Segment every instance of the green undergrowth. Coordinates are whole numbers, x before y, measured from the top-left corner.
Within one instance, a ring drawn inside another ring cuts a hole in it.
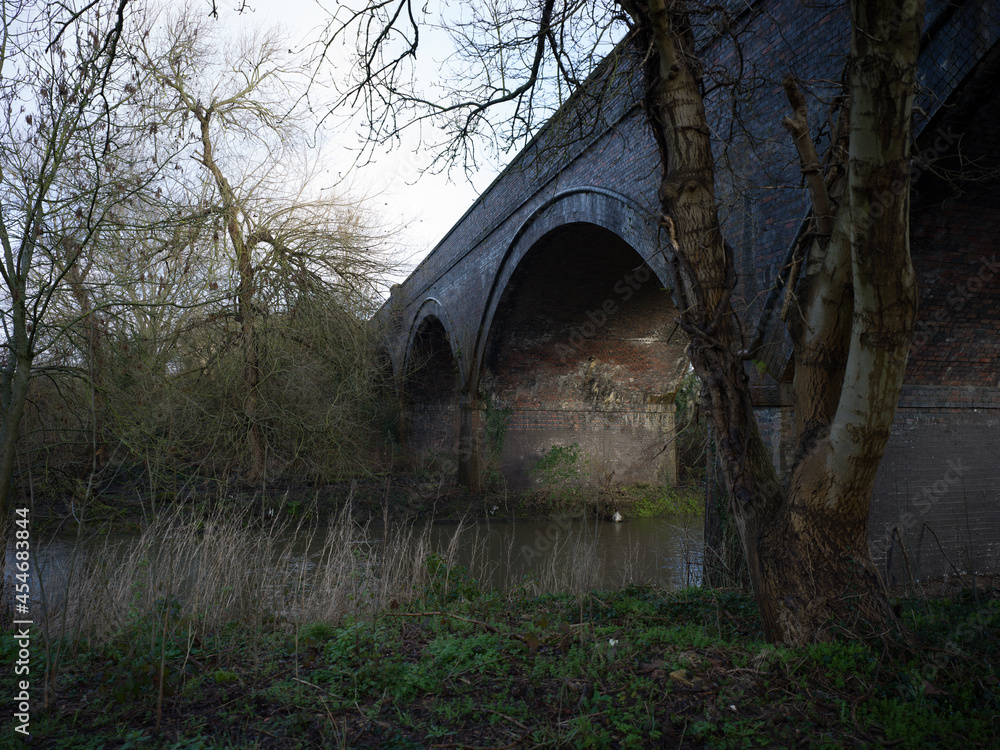
[[[704,508],[704,486],[698,485],[658,486],[648,485],[610,486],[600,490],[588,487],[576,486],[563,489],[557,493],[544,489],[528,490],[512,494],[510,501],[500,499],[496,500],[501,507],[508,506],[513,516],[533,518],[559,516],[594,516],[609,517],[616,511],[622,513],[626,519],[671,517],[703,514]]]
[[[996,747],[1000,712],[1000,599],[989,590],[951,600],[901,601],[902,619],[922,644],[891,653],[848,640],[789,650],[764,643],[757,608],[746,594],[697,589],[670,592],[640,587],[581,596],[486,592],[465,570],[428,557],[428,583],[419,597],[362,620],[294,623],[277,617],[204,631],[167,596],[148,613],[135,613],[117,633],[100,641],[67,643],[48,709],[41,696],[41,673],[33,680],[33,746],[59,748],[533,747],[602,748],[899,747]],[[41,666],[45,647],[38,633],[33,659]],[[14,643],[5,635],[0,650],[11,659]],[[9,671],[1,689],[13,695]]]
[[[661,517],[680,515],[701,514],[704,509],[704,485],[681,485],[673,487],[645,485],[636,485],[611,489],[601,494],[601,503],[613,505],[628,517],[639,518]]]

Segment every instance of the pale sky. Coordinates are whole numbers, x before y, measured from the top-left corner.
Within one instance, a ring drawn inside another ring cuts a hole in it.
[[[424,258],[489,184],[498,172],[497,165],[487,165],[469,182],[460,168],[453,170],[451,180],[445,175],[422,172],[430,157],[415,150],[416,136],[414,132],[408,145],[405,140],[391,152],[377,155],[375,163],[352,172],[350,181],[355,191],[370,196],[370,204],[389,224],[401,226],[403,254],[408,257],[410,268]],[[240,0],[216,0],[220,22],[238,29],[241,24],[283,27],[293,47],[298,40],[315,39],[329,18],[317,0],[248,0],[246,9],[240,15],[233,10],[240,5]],[[446,38],[442,33],[437,40],[422,31],[422,62],[428,75],[433,75],[435,58],[440,59],[432,45]],[[331,168],[331,183],[337,179],[333,172],[346,168],[354,155],[346,151],[341,154],[327,153],[337,161]],[[336,8],[336,2],[329,0],[323,5]],[[207,9],[210,0],[204,0]]]

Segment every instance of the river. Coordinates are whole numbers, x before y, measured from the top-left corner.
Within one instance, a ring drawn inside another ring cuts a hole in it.
[[[631,584],[652,584],[667,590],[700,584],[702,577],[702,521],[696,516],[628,520],[623,523],[577,519],[542,521],[485,521],[469,524],[438,524],[412,528],[413,545],[420,544],[417,556],[433,552],[466,569],[463,579],[474,578],[480,588],[510,589],[523,586],[527,591],[582,593],[596,589],[608,590]],[[82,563],[99,561],[104,580],[133,587],[116,601],[128,603],[138,589],[123,579],[140,580],[148,566],[147,559],[161,554],[166,561],[160,580],[184,581],[200,579],[199,589],[219,589],[205,596],[218,597],[229,588],[215,580],[253,567],[255,575],[266,580],[257,591],[267,592],[293,585],[308,587],[327,586],[330,579],[323,568],[338,567],[342,587],[345,566],[369,574],[393,561],[388,558],[406,556],[407,543],[386,538],[386,530],[380,526],[320,529],[311,535],[293,524],[271,527],[266,534],[246,525],[225,527],[216,537],[208,526],[196,532],[169,530],[153,544],[133,533],[96,536],[80,542],[66,534],[32,542],[32,600],[38,601],[44,588],[50,609],[66,598],[60,592],[78,589],[74,579],[67,585],[67,572],[75,562],[77,571],[94,568]],[[184,598],[188,582],[168,586]],[[14,553],[8,550],[8,578],[13,570]]]

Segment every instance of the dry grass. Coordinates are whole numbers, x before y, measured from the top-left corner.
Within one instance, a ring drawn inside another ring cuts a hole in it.
[[[430,585],[438,594],[459,588],[498,588],[519,596],[562,592],[581,597],[605,585],[609,577],[626,585],[653,582],[656,571],[641,561],[638,546],[611,570],[605,570],[605,551],[593,527],[552,524],[557,530],[546,545],[537,548],[532,572],[526,573],[523,538],[520,547],[510,532],[479,524],[459,524],[435,535],[433,527],[404,524],[373,527],[354,523],[347,508],[322,530],[302,523],[231,514],[196,519],[179,511],[157,517],[139,535],[114,541],[78,543],[59,575],[48,575],[36,621],[43,622],[47,636],[101,641],[118,635],[141,618],[166,614],[197,632],[210,632],[237,622],[255,632],[319,622],[338,625],[348,618],[365,619],[427,595]],[[692,583],[689,573],[680,583]]]
[[[427,531],[408,527],[387,530],[377,541],[369,528],[355,524],[345,512],[322,533],[313,527],[223,514],[204,520],[190,520],[176,513],[160,516],[135,538],[83,545],[71,555],[66,569],[44,589],[37,618],[44,622],[49,636],[100,638],[120,631],[136,618],[172,607],[175,616],[209,631],[237,621],[252,627],[281,621],[341,623],[347,616],[363,616],[417,596],[427,579],[426,558],[432,552]]]

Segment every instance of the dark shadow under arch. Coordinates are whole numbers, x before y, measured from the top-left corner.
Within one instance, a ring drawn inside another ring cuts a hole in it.
[[[672,445],[674,394],[687,368],[686,339],[677,325],[674,304],[651,265],[627,242],[609,229],[584,220],[553,227],[522,253],[495,305],[479,371],[479,391],[483,400],[510,414],[503,445],[494,447],[492,458],[513,489],[533,486],[539,477],[531,471],[547,453],[575,445],[580,458],[577,471],[582,481],[604,484],[669,483],[677,477]]]
[[[450,337],[442,321],[433,315],[426,315],[415,329],[407,354],[407,366],[402,385],[402,415],[401,441],[406,449],[422,460],[431,459],[436,467],[452,475],[457,468],[459,435],[459,405],[461,389],[460,368],[453,354]]]

